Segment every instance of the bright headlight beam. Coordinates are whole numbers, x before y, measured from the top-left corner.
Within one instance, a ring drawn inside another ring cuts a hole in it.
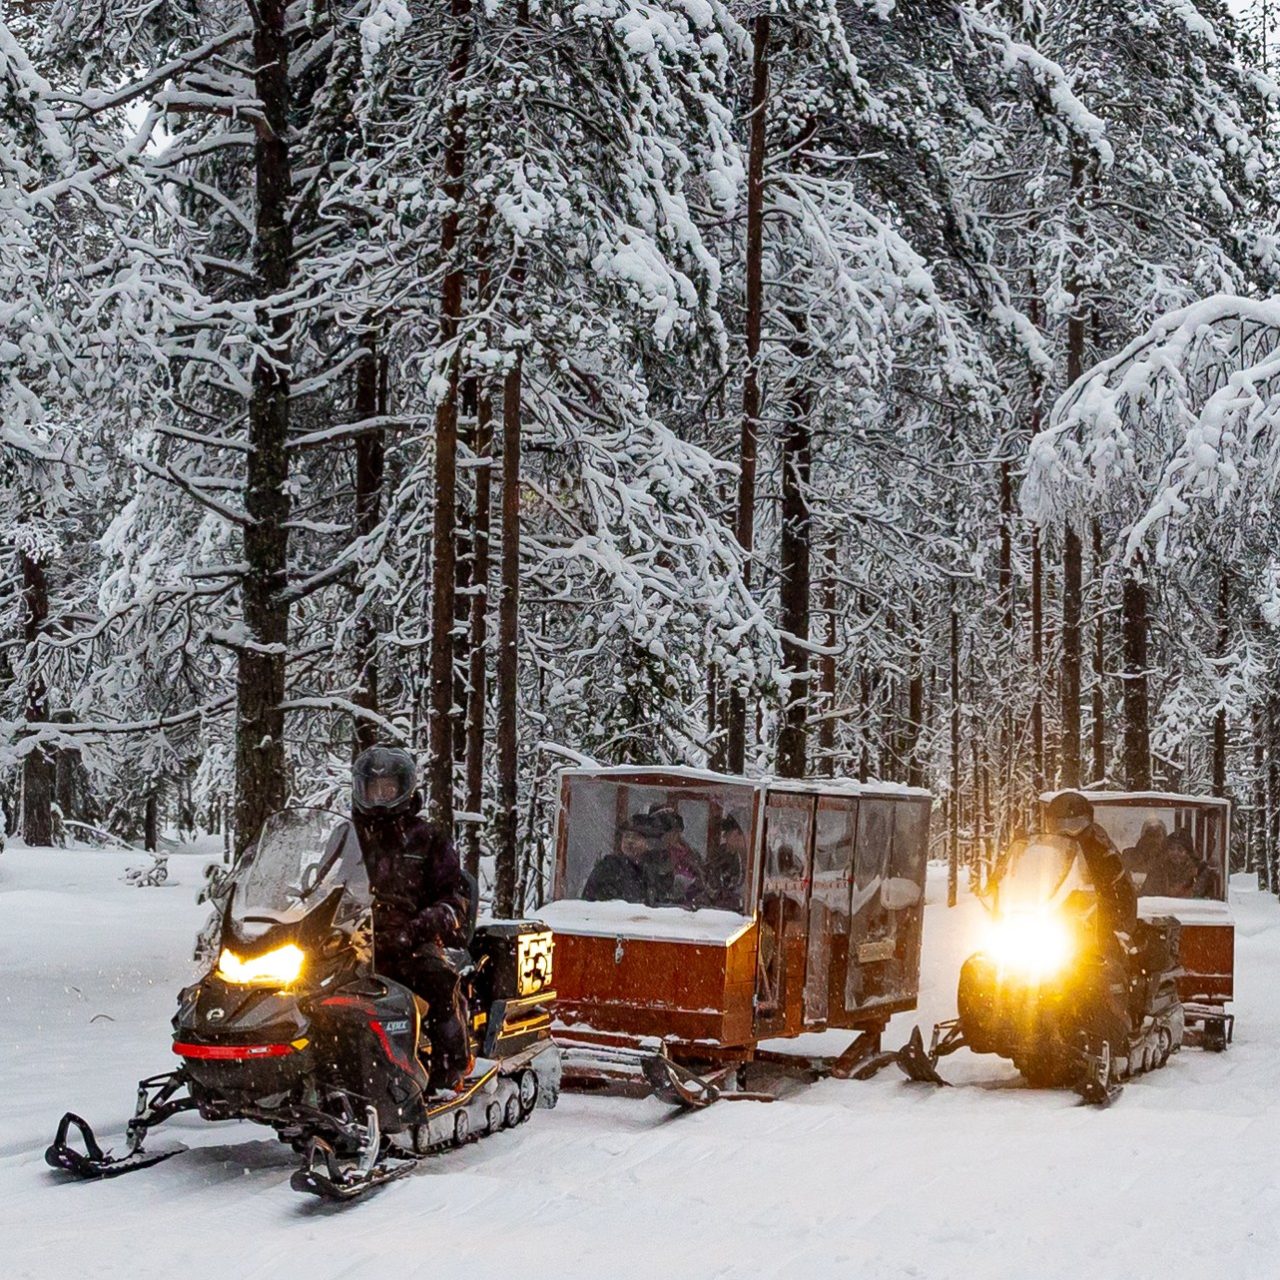
[[[1071,960],[1074,950],[1072,933],[1057,915],[1028,914],[1007,915],[994,924],[986,950],[1001,971],[1031,979],[1042,979],[1060,972]]]
[[[257,956],[242,958],[226,947],[221,952],[216,971],[218,976],[230,983],[239,985],[288,987],[299,978],[305,957],[304,951],[294,944],[289,943]]]

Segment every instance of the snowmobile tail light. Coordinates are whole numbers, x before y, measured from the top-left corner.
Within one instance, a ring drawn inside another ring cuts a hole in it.
[[[1034,980],[1049,978],[1061,972],[1071,961],[1075,948],[1072,932],[1057,914],[1027,912],[1006,916],[995,922],[986,949],[1000,970],[1013,976]]]
[[[216,972],[225,981],[239,985],[287,987],[297,980],[302,970],[305,954],[302,949],[291,943],[256,956],[243,958],[225,947],[221,952]]]

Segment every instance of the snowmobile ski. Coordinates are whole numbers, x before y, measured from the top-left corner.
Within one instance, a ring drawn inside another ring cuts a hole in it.
[[[1113,1077],[1113,1062],[1110,1044],[1104,1041],[1097,1053],[1084,1052],[1084,1072],[1075,1089],[1083,1103],[1104,1109],[1118,1098],[1123,1088]]]
[[[772,1102],[778,1099],[771,1093],[721,1087],[735,1068],[722,1067],[709,1079],[678,1063],[662,1052],[645,1057],[642,1062],[643,1074],[652,1088],[652,1096],[672,1106],[694,1110],[704,1109],[718,1101],[739,1101]]]
[[[69,1173],[82,1180],[95,1180],[115,1177],[157,1164],[187,1150],[183,1144],[159,1153],[146,1153],[139,1146],[118,1157],[103,1149],[87,1122],[77,1115],[68,1111],[63,1117],[54,1140],[45,1153],[46,1163],[52,1168]],[[68,1141],[69,1130],[74,1127],[78,1131],[85,1148],[83,1152],[72,1147]]]
[[[949,1083],[938,1072],[936,1066],[936,1057],[925,1050],[921,1031],[917,1025],[913,1030],[906,1044],[898,1052],[896,1056],[897,1064],[907,1077],[914,1081],[944,1086]]]
[[[293,1190],[316,1195],[324,1199],[340,1202],[349,1202],[365,1195],[377,1188],[399,1179],[412,1172],[422,1158],[399,1152],[401,1159],[395,1164],[383,1162],[366,1173],[344,1173],[339,1166],[312,1164],[295,1171],[291,1177],[290,1184]]]
[[[414,1153],[399,1151],[382,1136],[376,1108],[367,1107],[365,1135],[358,1159],[341,1160],[332,1144],[324,1138],[314,1135],[308,1143],[304,1165],[291,1176],[290,1185],[296,1191],[315,1194],[323,1198],[340,1201],[351,1201],[386,1183],[404,1176],[414,1168],[416,1161]],[[402,1157],[395,1163],[389,1163],[394,1156]]]
[[[113,1177],[154,1165],[186,1150],[182,1145],[157,1153],[147,1153],[142,1149],[147,1132],[175,1114],[196,1108],[196,1101],[188,1096],[174,1097],[188,1083],[182,1072],[177,1071],[150,1077],[138,1083],[135,1113],[126,1128],[127,1154],[117,1157],[103,1149],[90,1125],[76,1113],[66,1112],[60,1122],[53,1141],[45,1153],[46,1163],[51,1167],[88,1180]],[[72,1128],[79,1132],[84,1148],[83,1152],[71,1146],[68,1140]]]
[[[929,1051],[925,1050],[921,1031],[918,1027],[914,1028],[908,1042],[894,1055],[892,1059],[908,1078],[914,1081],[948,1087],[951,1083],[943,1078],[936,1068],[938,1060],[965,1046],[965,1038],[958,1019],[936,1024],[933,1031]]]

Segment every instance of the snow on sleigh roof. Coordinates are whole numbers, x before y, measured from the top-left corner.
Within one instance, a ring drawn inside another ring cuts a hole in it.
[[[574,777],[631,779],[642,784],[649,778],[658,784],[665,779],[742,786],[758,789],[832,795],[932,799],[932,794],[926,789],[879,781],[862,783],[852,779],[789,779],[770,776],[752,777],[723,774],[712,771],[677,765],[621,766],[601,766],[571,765],[562,769],[560,774]]]
[[[650,907],[618,900],[603,902],[567,899],[544,904],[535,915],[556,933],[589,936],[626,938],[636,940],[669,941],[726,947],[752,925],[751,920],[735,912],[707,909],[691,911],[676,907]]]
[[[1078,792],[1091,802],[1106,804],[1143,803],[1167,806],[1188,805],[1227,807],[1231,802],[1228,798],[1208,795],[1194,795],[1148,791],[1123,792],[1119,791],[1095,791],[1082,789]],[[1042,792],[1040,797],[1041,803],[1048,803],[1056,796],[1072,789],[1066,789]]]

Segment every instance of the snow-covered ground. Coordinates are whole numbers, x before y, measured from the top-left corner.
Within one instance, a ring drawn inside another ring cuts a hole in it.
[[[1070,1096],[1027,1090],[1006,1063],[959,1054],[946,1070],[967,1087],[936,1091],[885,1073],[869,1084],[825,1082],[775,1104],[737,1103],[677,1116],[652,1101],[570,1097],[526,1126],[441,1158],[362,1203],[334,1209],[288,1189],[293,1156],[253,1125],[208,1126],[181,1116],[165,1130],[194,1149],[163,1165],[100,1184],[67,1183],[43,1164],[43,1152],[61,1112],[72,1107],[113,1138],[123,1130],[138,1077],[170,1068],[168,1021],[177,989],[191,974],[190,945],[206,910],[193,902],[204,858],[174,856],[168,886],[136,890],[117,879],[139,855],[10,849],[0,862],[0,1278],[106,1277],[265,1280],[392,1276],[697,1278],[755,1276],[1010,1280],[1259,1277],[1280,1275],[1280,906],[1238,877],[1233,895],[1238,924],[1238,1043],[1222,1057],[1186,1050],[1165,1070],[1132,1085],[1108,1112],[1078,1107]],[[978,909],[971,901],[951,913],[935,903],[927,912],[921,1022],[950,1014],[956,972]],[[910,1021],[898,1020],[889,1042],[904,1039]]]

